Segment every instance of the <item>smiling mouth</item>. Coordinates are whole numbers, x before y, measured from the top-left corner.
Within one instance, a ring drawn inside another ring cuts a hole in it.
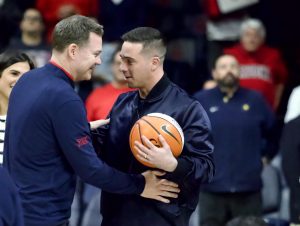
[[[125,79],[129,79],[133,77],[127,74],[125,74],[123,73]]]

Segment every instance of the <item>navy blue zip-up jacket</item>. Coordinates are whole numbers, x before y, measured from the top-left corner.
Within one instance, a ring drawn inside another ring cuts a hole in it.
[[[48,226],[57,225],[67,220],[70,216],[70,209],[75,190],[76,174],[80,176],[84,181],[107,191],[126,194],[139,194],[143,191],[145,182],[142,175],[128,175],[111,168],[98,158],[93,148],[90,135],[90,130],[84,106],[79,96],[75,93],[70,75],[54,64],[50,63],[41,68],[30,71],[21,77],[11,93],[7,119],[4,154],[4,163],[16,184],[20,194],[25,216],[25,224],[29,226]]]
[[[166,114],[174,118],[182,128],[184,134],[185,142],[182,154],[178,159],[178,165],[175,171],[171,173],[167,173],[166,178],[179,184],[181,190],[178,199],[174,199],[170,204],[166,204],[136,196],[128,195],[118,195],[107,192],[102,192],[101,208],[101,212],[103,216],[102,226],[139,226],[144,225],[167,226],[171,225],[182,226],[187,226],[191,214],[198,202],[199,191],[201,183],[207,182],[213,177],[214,171],[214,166],[212,157],[213,147],[211,142],[210,123],[206,113],[198,101],[190,97],[181,89],[174,84],[164,75],[161,80],[156,84],[145,100],[140,99],[138,91],[135,91],[120,95],[113,107],[110,113],[110,124],[104,128],[99,129],[98,139],[100,143],[100,154],[107,163],[114,167],[125,172],[132,173],[141,173],[147,169],[135,159],[130,150],[129,143],[129,133],[134,123],[141,117],[149,113],[157,112]]]
[[[255,192],[260,190],[262,185],[261,179],[262,157],[273,153],[277,146],[274,135],[274,116],[271,109],[260,94],[254,91],[242,88],[239,88],[231,99],[227,99],[225,94],[218,87],[213,89],[201,91],[194,95],[200,102],[206,111],[210,119],[212,127],[212,132],[214,144],[214,157],[216,169],[216,174],[213,180],[210,184],[203,186],[203,190],[209,192],[219,192],[223,193],[240,192]]]

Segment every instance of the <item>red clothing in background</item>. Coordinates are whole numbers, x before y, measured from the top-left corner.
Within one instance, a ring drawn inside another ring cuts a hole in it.
[[[99,9],[98,4],[98,0],[36,0],[36,7],[41,13],[45,22],[45,23],[47,30],[47,38],[49,42],[51,41],[51,37],[52,31],[55,25],[60,19],[58,15],[59,8],[65,5],[73,5],[76,9],[77,14],[81,14],[81,15],[93,17],[97,18],[98,16]]]
[[[94,90],[87,99],[86,104],[87,113],[87,117],[89,121],[92,121],[100,119],[105,119],[110,111],[114,103],[120,94],[130,91],[134,90],[133,89],[127,88],[118,89],[114,87],[110,84],[107,84]]]
[[[260,92],[273,107],[274,105],[275,94],[276,84],[285,84],[287,77],[287,70],[281,58],[279,51],[273,48],[268,47],[264,45],[259,48],[256,52],[246,52],[239,43],[235,46],[224,50],[225,54],[229,54],[235,56],[239,62],[241,66],[241,70],[240,85],[243,87],[255,90]]]

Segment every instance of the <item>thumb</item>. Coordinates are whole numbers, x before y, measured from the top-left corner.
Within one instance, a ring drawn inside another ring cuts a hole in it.
[[[99,119],[101,120],[91,121],[90,124],[91,130],[94,130],[101,126],[103,126],[109,123],[110,121],[110,119],[104,119],[106,120],[102,119]]]
[[[100,126],[102,126],[110,123],[110,118],[103,120],[101,120]]]
[[[110,120],[111,119],[102,119],[94,121],[96,126],[98,127],[103,126],[107,124],[109,124]]]

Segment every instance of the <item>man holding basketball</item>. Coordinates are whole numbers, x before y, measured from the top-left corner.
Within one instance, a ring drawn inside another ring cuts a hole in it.
[[[141,175],[126,174],[110,167],[97,157],[91,141],[90,127],[87,121],[85,108],[81,100],[74,90],[74,82],[90,79],[95,66],[101,63],[100,55],[102,50],[102,43],[103,27],[90,18],[78,15],[74,15],[59,22],[55,27],[53,34],[53,48],[51,61],[43,67],[32,70],[23,75],[14,87],[10,96],[6,128],[4,152],[4,165],[8,170],[18,189],[24,211],[25,226],[67,226],[75,190],[76,174],[86,182],[103,189],[114,193],[129,194],[156,199],[163,202],[168,202],[169,197],[176,198],[178,190],[176,184],[155,178],[162,173],[145,172]]]
[[[179,184],[180,192],[179,197],[166,204],[130,195],[118,195],[102,191],[101,212],[103,216],[102,226],[136,226],[145,225],[168,226],[172,225],[181,226],[188,226],[189,219],[198,202],[200,185],[211,180],[214,174],[214,167],[212,155],[213,149],[211,139],[209,119],[198,101],[189,97],[185,92],[169,80],[163,71],[163,62],[167,51],[159,30],[147,27],[141,27],[130,31],[122,36],[124,42],[121,51],[122,62],[120,67],[130,87],[139,89],[119,96],[110,113],[110,124],[97,130],[98,147],[102,158],[112,166],[127,173],[141,173],[148,169],[132,156],[129,145],[129,134],[132,127],[139,118],[150,113],[162,113],[173,117],[179,124],[183,130],[185,142],[182,153],[177,159],[171,156],[170,147],[164,139],[160,136],[161,148],[156,147],[147,139],[143,137],[143,145],[136,142],[136,148],[141,152],[140,157],[144,157],[149,163],[166,172],[164,177]]]

